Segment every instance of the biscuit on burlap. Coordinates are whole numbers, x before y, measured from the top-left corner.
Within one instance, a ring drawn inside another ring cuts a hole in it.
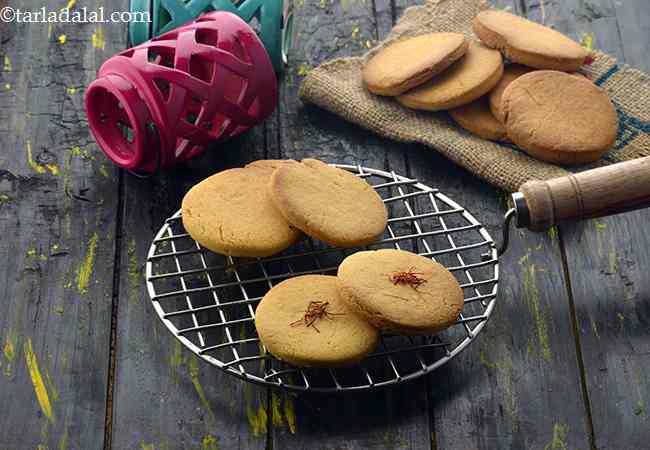
[[[506,58],[513,62],[540,69],[551,69],[572,72],[581,67],[589,54],[581,45],[559,32],[550,28],[524,18],[499,10],[487,10],[479,13],[473,20],[473,31],[487,46],[501,50]]]
[[[490,109],[489,101],[486,95],[472,102],[449,111],[450,115],[459,126],[476,135],[485,139],[499,141],[507,140],[507,134],[504,125],[495,117]]]
[[[535,71],[515,79],[503,92],[502,105],[505,115],[505,124],[508,137],[517,145],[530,155],[545,161],[568,165],[589,163],[597,160],[615,143],[618,127],[618,118],[615,108],[605,91],[584,77],[557,71]]]
[[[464,55],[467,50],[469,42],[461,33],[430,33],[424,35],[403,39],[385,47],[371,57],[365,64],[363,70],[363,79],[366,87],[371,93],[387,96],[395,96],[423,83],[444,70]]]
[[[494,87],[501,77],[503,70],[502,55],[497,51],[489,48],[479,42],[471,42],[465,55],[445,71],[423,84],[397,97],[399,103],[409,108],[416,109],[434,111],[451,109],[468,103],[484,95]]]
[[[504,71],[502,77],[493,89],[489,92],[489,106],[494,117],[502,123],[504,122],[504,115],[501,106],[502,95],[507,86],[513,81],[519,77],[534,70],[528,67],[517,64],[509,64],[504,67]]]

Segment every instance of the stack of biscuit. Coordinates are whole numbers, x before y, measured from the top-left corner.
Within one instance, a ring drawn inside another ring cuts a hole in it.
[[[614,106],[605,91],[577,72],[589,58],[589,53],[577,43],[555,30],[503,11],[487,10],[478,14],[473,21],[473,31],[480,40],[473,40],[457,33],[434,33],[401,39],[382,48],[367,59],[362,74],[366,89],[377,95],[395,97],[400,104],[416,110],[437,111],[446,110],[460,127],[484,139],[512,142],[533,157],[550,162],[569,165],[589,163],[599,159],[614,143],[618,128],[618,118]]]
[[[385,249],[351,254],[340,265],[337,276],[307,275],[290,278],[276,285],[265,295],[256,309],[255,324],[259,336],[266,349],[280,359],[299,366],[334,367],[358,362],[375,349],[381,331],[415,334],[433,334],[455,323],[464,305],[464,295],[459,283],[447,269],[428,258],[404,251]],[[339,247],[355,247],[369,244],[383,235],[388,220],[386,207],[377,192],[364,180],[344,170],[332,167],[318,160],[307,159],[300,162],[291,160],[260,160],[241,168],[223,171],[194,186],[185,196],[182,203],[182,219],[185,228],[194,239],[209,250],[230,256],[257,257],[269,256],[288,248],[304,234]]]

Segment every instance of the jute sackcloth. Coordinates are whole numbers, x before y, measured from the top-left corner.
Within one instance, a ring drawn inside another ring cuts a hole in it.
[[[455,125],[446,112],[437,113],[413,111],[401,106],[393,99],[372,95],[363,87],[361,70],[364,60],[387,44],[402,37],[434,32],[461,32],[476,39],[471,30],[471,22],[478,12],[491,6],[483,0],[428,0],[424,5],[408,8],[392,30],[387,39],[361,57],[341,58],[326,62],[308,73],[300,88],[301,99],[319,106],[384,137],[403,142],[421,143],[439,152],[490,183],[511,192],[516,191],[523,182],[534,179],[548,179],[600,165],[605,165],[650,155],[650,77],[641,71],[618,64],[615,58],[598,51],[593,52],[591,63],[582,67],[581,72],[608,92],[618,111],[620,124],[616,143],[602,159],[589,166],[568,169],[531,158],[514,146],[485,140],[472,135]]]

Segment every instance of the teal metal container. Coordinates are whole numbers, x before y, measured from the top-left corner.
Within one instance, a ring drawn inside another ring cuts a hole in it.
[[[131,46],[137,45],[195,19],[202,14],[213,11],[226,11],[237,15],[249,24],[257,32],[267,51],[277,74],[284,70],[287,60],[287,55],[291,42],[293,18],[292,9],[292,0],[246,0],[235,2],[228,0],[130,0],[130,12],[149,13],[150,23],[132,21],[129,25],[129,37]]]

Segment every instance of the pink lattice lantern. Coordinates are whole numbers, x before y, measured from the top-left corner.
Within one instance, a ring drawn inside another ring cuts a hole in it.
[[[227,12],[211,12],[192,22],[112,57],[101,66],[96,79],[87,89],[85,100],[89,126],[100,147],[113,162],[124,168],[139,172],[152,173],[193,157],[201,153],[209,142],[217,140],[222,141],[235,136],[267,118],[275,109],[277,102],[277,82],[271,61],[261,41],[247,23],[235,15]]]

